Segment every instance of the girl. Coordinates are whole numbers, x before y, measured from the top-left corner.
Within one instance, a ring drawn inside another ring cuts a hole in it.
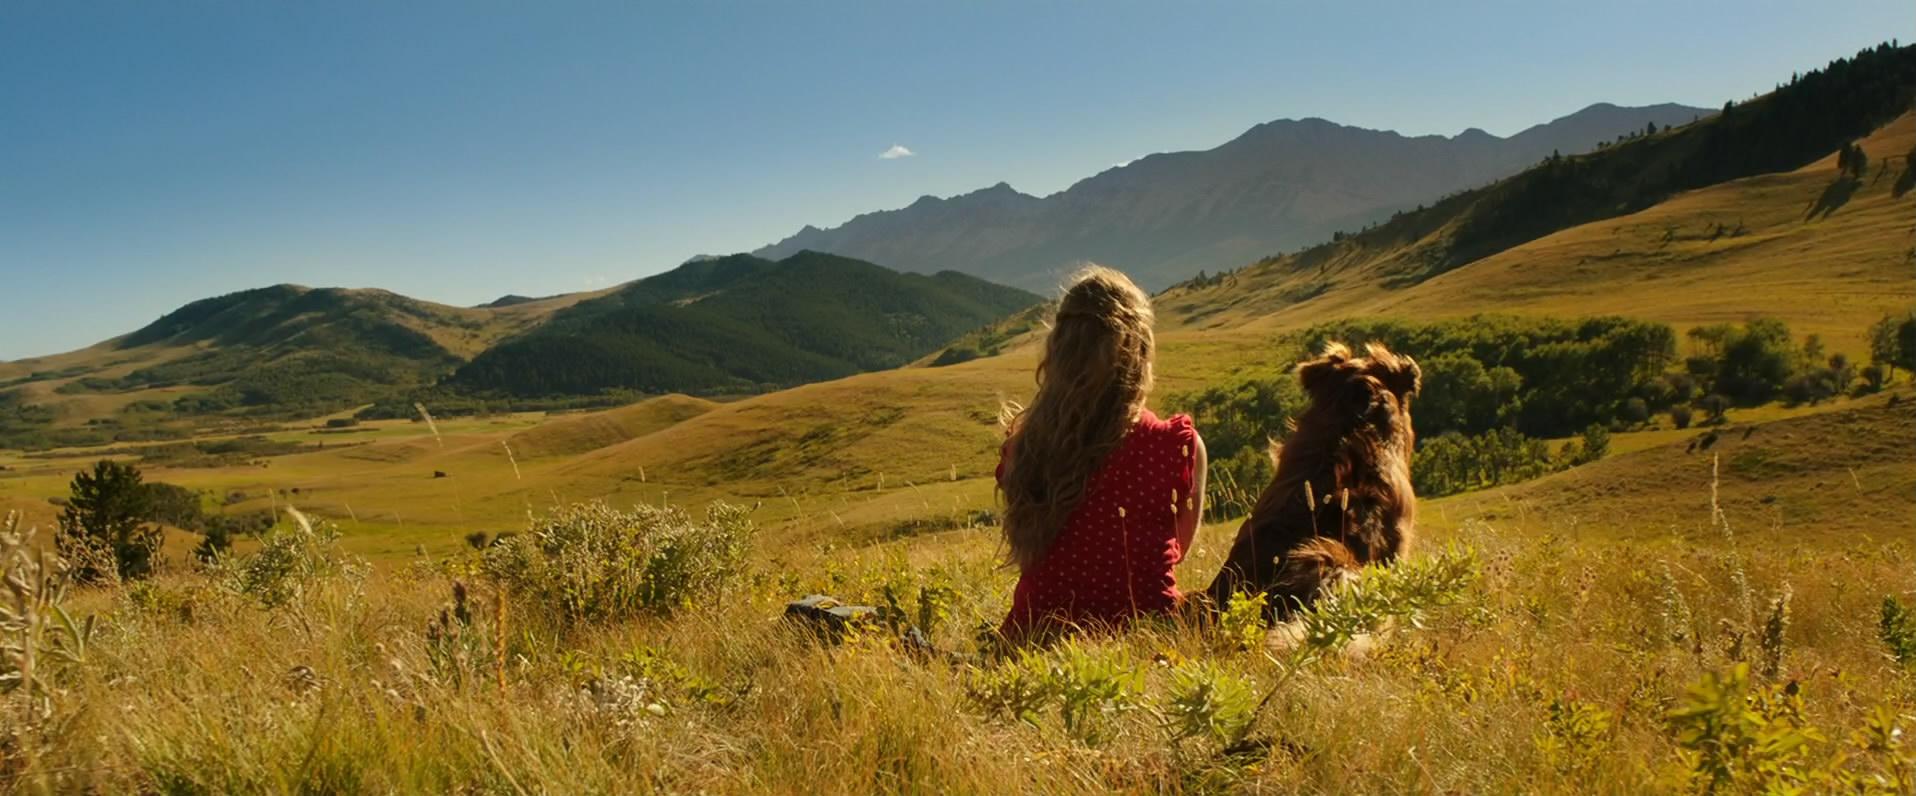
[[[1010,562],[1021,570],[1011,610],[999,632],[1011,640],[1086,625],[1120,626],[1136,615],[1169,612],[1181,599],[1172,570],[1191,543],[1201,515],[1207,461],[1204,447],[1188,416],[1160,419],[1144,406],[1152,383],[1153,313],[1146,296],[1122,273],[1094,265],[1077,276],[1061,300],[1036,374],[1037,392],[1029,407],[1007,404],[1007,436],[997,473],[1005,505],[1004,528]]]

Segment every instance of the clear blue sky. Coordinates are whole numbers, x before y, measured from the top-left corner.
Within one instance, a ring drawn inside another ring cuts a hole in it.
[[[857,213],[1004,182],[1039,195],[1146,152],[1213,147],[1261,120],[1310,116],[1409,133],[1455,133],[1472,125],[1503,135],[1597,102],[1720,105],[1882,40],[1916,34],[1908,0],[1841,2],[1178,3],[1030,2],[361,2],[0,0],[0,360],[65,351],[132,330],[191,299],[281,282],[388,289],[453,305],[596,288],[664,270],[695,254],[751,250],[809,224],[832,226]],[[880,158],[896,144],[914,156]]]

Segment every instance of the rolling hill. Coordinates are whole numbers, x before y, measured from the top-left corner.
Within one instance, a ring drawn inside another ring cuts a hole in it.
[[[184,428],[159,429],[158,425],[186,417],[288,418],[333,412],[432,383],[487,346],[537,325],[554,311],[593,295],[576,294],[492,309],[455,307],[417,300],[380,290],[278,285],[194,301],[131,333],[74,352],[12,362],[0,381],[0,440],[22,447],[160,438],[184,433]]]
[[[1417,205],[1506,176],[1555,153],[1584,152],[1618,135],[1691,122],[1709,110],[1670,104],[1631,108],[1600,104],[1502,139],[1475,128],[1453,137],[1403,135],[1336,124],[1322,119],[1280,120],[1260,125],[1211,150],[1154,154],[1084,179],[1059,193],[1039,199],[1002,184],[946,199],[925,196],[906,208],[864,214],[830,230],[809,227],[754,254],[779,258],[804,249],[830,252],[921,272],[955,270],[1030,289],[1050,288],[1075,264],[1092,260],[1124,269],[1150,290],[1160,288],[1200,272],[1315,243]]]
[[[575,455],[622,443],[663,429],[710,411],[719,405],[713,402],[680,394],[670,394],[607,410],[553,420],[511,436],[507,442],[516,457],[523,460]]]
[[[521,396],[590,394],[606,390],[657,392],[741,392],[793,385],[906,364],[963,334],[1039,302],[1038,296],[953,272],[932,275],[902,274],[865,262],[813,252],[801,252],[776,262],[748,255],[698,260],[554,314],[544,326],[490,349],[459,369],[447,383],[453,390]]]

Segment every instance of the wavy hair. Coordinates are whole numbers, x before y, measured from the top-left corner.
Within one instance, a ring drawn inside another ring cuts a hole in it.
[[[1040,561],[1083,498],[1092,477],[1123,441],[1141,410],[1151,385],[1154,350],[1153,313],[1148,298],[1124,273],[1093,265],[1076,274],[1060,300],[1036,374],[1037,391],[1029,406],[1006,403],[1002,417],[1008,434],[1006,470],[1000,484],[1005,506],[1003,523],[1009,562],[1024,570]]]

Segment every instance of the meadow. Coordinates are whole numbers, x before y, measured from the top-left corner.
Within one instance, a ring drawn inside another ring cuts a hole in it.
[[[1916,402],[1904,390],[1729,427],[1705,453],[1651,437],[1596,463],[1532,482],[1424,502],[1418,555],[1393,575],[1374,575],[1318,613],[1314,634],[1266,636],[1240,620],[1169,620],[1036,653],[999,655],[978,639],[1005,611],[1010,585],[992,525],[960,517],[991,502],[978,479],[884,486],[765,499],[725,530],[704,522],[697,488],[661,485],[639,502],[688,506],[665,524],[723,535],[741,551],[653,604],[555,600],[550,588],[446,538],[398,549],[401,526],[353,529],[351,518],[291,522],[210,570],[178,563],[151,581],[34,595],[31,545],[5,551],[17,583],[3,626],[13,650],[37,650],[33,673],[8,693],[5,780],[12,791],[39,792],[1128,792],[1908,792],[1916,775],[1916,620],[1885,620],[1885,600],[1910,606],[1916,553],[1906,529],[1916,488]],[[830,644],[780,619],[785,601],[813,591],[892,608],[889,621],[923,627],[936,649],[927,655],[882,623]],[[530,432],[522,418],[451,422],[388,442],[434,457]],[[1206,526],[1179,579],[1202,585],[1234,529]],[[464,506],[459,480],[426,478],[391,499]],[[570,440],[618,425],[601,417],[528,426]],[[558,496],[511,529],[550,532]],[[274,460],[288,472],[314,453]]]

